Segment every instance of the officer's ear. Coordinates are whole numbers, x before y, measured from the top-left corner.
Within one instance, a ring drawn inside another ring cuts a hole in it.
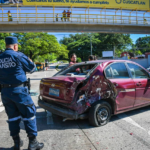
[[[14,51],[18,51],[18,44],[14,44]]]

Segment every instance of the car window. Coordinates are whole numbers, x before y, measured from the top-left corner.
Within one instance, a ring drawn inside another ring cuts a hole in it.
[[[110,67],[107,67],[105,71],[105,74],[107,78],[112,78],[112,73]]]
[[[99,65],[97,63],[93,63],[91,64],[78,64],[80,65],[77,64],[67,68],[61,72],[56,75],[67,76],[85,76],[89,74],[91,70],[93,70],[95,66]]]
[[[128,63],[129,68],[134,79],[135,78],[149,78],[149,76],[147,72],[142,68],[139,66],[134,64]]]
[[[112,73],[112,78],[129,78],[129,75],[126,67],[124,63],[115,63],[111,65],[110,66]]]

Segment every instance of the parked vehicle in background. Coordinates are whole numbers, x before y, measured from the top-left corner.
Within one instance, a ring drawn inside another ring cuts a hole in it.
[[[45,69],[45,63],[37,62],[35,62],[37,70],[38,71],[42,71],[40,70],[44,71]]]
[[[96,126],[101,126],[106,124],[110,120],[111,116],[117,114],[149,105],[150,105],[150,73],[138,64],[131,61],[121,60],[100,60],[98,61],[93,61],[80,63],[66,68],[58,73],[52,77],[48,78],[43,78],[40,83],[40,94],[38,102],[39,106],[53,113],[66,118],[67,119],[81,119],[88,118],[91,125]]]
[[[145,58],[148,58],[148,55],[150,55],[150,52],[146,52],[145,54]]]

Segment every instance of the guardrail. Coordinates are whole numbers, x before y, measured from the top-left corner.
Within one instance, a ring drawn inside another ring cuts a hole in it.
[[[133,16],[129,15],[112,15],[94,14],[71,14],[71,16],[69,17],[64,17],[63,18],[62,13],[11,13],[12,17],[12,21],[9,21],[9,18],[7,13],[0,13],[0,24],[7,23],[7,22],[12,23],[16,23],[17,21],[18,25],[20,23],[28,24],[33,23],[37,24],[40,23],[65,23],[63,22],[67,23],[80,24],[78,23],[87,24],[107,24],[109,25],[114,24],[121,25],[119,24],[130,25],[142,25],[149,26],[150,24],[150,17],[145,17],[144,15],[136,16],[138,15]],[[58,14],[58,17],[55,16]]]

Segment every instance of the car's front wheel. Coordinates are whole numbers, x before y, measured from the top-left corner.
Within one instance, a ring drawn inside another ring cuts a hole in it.
[[[111,117],[112,111],[111,107],[109,103],[105,101],[100,101],[96,102],[90,109],[89,114],[89,120],[90,124],[97,127],[102,126],[108,123]]]

